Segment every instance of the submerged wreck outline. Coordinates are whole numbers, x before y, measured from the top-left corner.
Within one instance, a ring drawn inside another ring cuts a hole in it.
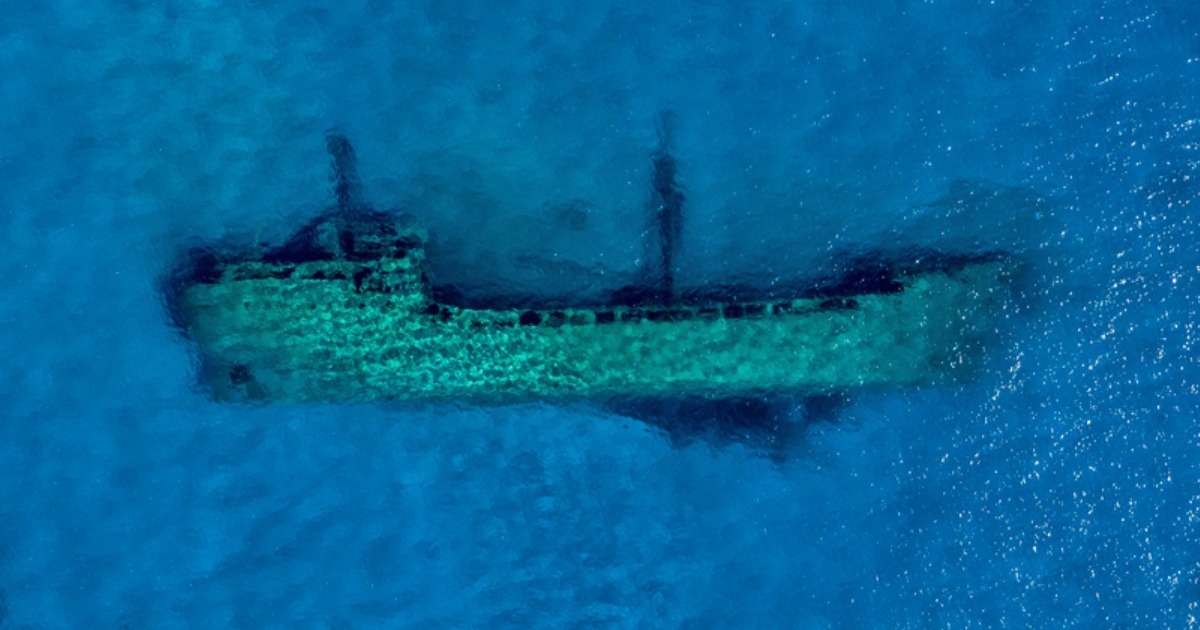
[[[352,147],[344,136],[331,132],[326,138],[333,165],[336,208],[308,224],[282,245],[264,250],[195,250],[171,278],[168,299],[176,323],[197,349],[201,380],[215,399],[223,401],[366,401],[391,399],[464,400],[505,403],[537,399],[635,400],[697,398],[717,401],[765,399],[780,395],[820,399],[863,390],[966,382],[977,377],[982,352],[1010,283],[1013,263],[1001,253],[955,257],[927,251],[915,262],[861,259],[837,278],[785,295],[761,295],[747,301],[701,292],[678,296],[673,276],[684,196],[676,181],[669,117],[659,120],[659,147],[653,155],[652,210],[661,259],[646,268],[642,284],[617,291],[607,305],[531,305],[521,308],[469,304],[434,286],[425,270],[425,233],[371,208],[363,196]]]

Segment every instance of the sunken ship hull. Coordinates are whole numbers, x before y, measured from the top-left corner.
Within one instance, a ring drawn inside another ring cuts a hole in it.
[[[813,296],[787,300],[540,310],[462,308],[437,302],[426,279],[421,235],[401,227],[377,224],[358,234],[356,255],[305,261],[260,259],[216,263],[206,274],[179,289],[177,309],[183,328],[199,349],[204,383],[219,400],[330,401],[397,399],[469,399],[503,401],[537,398],[650,397],[693,395],[727,398],[785,392],[799,395],[962,382],[977,377],[981,354],[1008,286],[1009,265],[1002,260],[982,260],[896,274],[892,290],[837,297]]]

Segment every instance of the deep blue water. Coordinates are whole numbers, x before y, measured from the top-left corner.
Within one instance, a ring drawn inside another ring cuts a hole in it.
[[[933,2],[594,3],[343,0],[337,3],[127,2],[10,4],[0,23],[0,589],[0,628],[365,627],[1068,627],[1179,628],[1200,626],[1200,447],[1197,308],[1200,297],[1200,5],[1188,1]],[[473,293],[603,291],[629,281],[638,265],[656,115],[674,111],[681,182],[687,195],[680,283],[763,282],[819,274],[833,252],[891,245],[1011,251],[1025,266],[977,384],[855,397],[835,421],[814,425],[781,461],[737,443],[676,445],[643,424],[593,405],[496,407],[387,405],[240,407],[212,403],[197,386],[190,347],[167,322],[158,280],[191,244],[278,239],[332,201],[323,133],[337,127],[355,142],[366,190],[377,205],[408,213],[432,231],[434,273]]]

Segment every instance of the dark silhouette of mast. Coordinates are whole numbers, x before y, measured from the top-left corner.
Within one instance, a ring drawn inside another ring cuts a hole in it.
[[[345,135],[332,130],[326,133],[327,149],[331,158],[336,201],[338,210],[348,216],[370,210],[363,193],[362,185],[357,173],[357,162],[354,150]]]
[[[673,129],[674,114],[669,110],[659,113],[656,123],[659,146],[653,155],[651,208],[654,214],[654,228],[659,241],[659,269],[653,280],[654,301],[660,304],[674,303],[677,298],[674,279],[676,256],[682,233],[682,210],[685,197],[677,182],[677,163],[672,153]]]

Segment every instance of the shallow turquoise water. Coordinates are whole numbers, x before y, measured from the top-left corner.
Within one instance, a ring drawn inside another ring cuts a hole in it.
[[[349,2],[329,6],[126,2],[84,8],[46,3],[9,10],[0,25],[0,261],[0,411],[0,628],[121,627],[1022,627],[1189,627],[1200,613],[1200,430],[1197,426],[1197,197],[1200,193],[1200,12],[1190,3],[1105,2],[656,4],[653,9],[605,5]],[[1026,274],[997,334],[986,376],[971,386],[861,396],[814,428],[780,462],[743,445],[700,441],[679,448],[645,424],[594,406],[219,406],[197,390],[188,346],[168,324],[158,283],[182,250],[199,242],[276,240],[332,202],[323,133],[337,127],[354,140],[366,189],[377,206],[408,213],[431,229],[434,273],[470,294],[606,292],[632,279],[640,254],[656,114],[675,112],[680,177],[687,199],[679,282],[685,286],[807,278],[829,268],[829,251],[929,245],[955,250],[1007,249],[1026,262]]]

